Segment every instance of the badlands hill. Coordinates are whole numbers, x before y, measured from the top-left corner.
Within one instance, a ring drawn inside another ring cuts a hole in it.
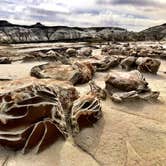
[[[21,25],[12,24],[7,21],[1,19],[0,24],[0,42],[3,43],[18,43],[39,42],[44,42],[65,41],[89,41],[93,42],[98,41],[108,41],[106,40],[113,41],[137,41],[142,40],[140,41],[149,40],[162,40],[166,39],[166,24],[165,24],[158,26],[152,27],[143,31],[137,33],[128,31],[125,29],[117,27],[92,27],[86,28],[78,27],[56,26],[46,26],[40,23],[37,23],[31,26]]]
[[[40,23],[30,26],[18,25],[12,24],[6,21],[2,20],[1,22],[0,20],[0,42],[3,43],[15,43],[36,42],[43,42],[64,41],[70,40],[77,41],[86,41],[111,40],[109,39],[115,40],[124,41],[128,39],[128,33],[129,33],[126,29],[115,27],[97,27],[83,28],[77,27],[57,26],[53,26],[51,27],[45,26]]]
[[[158,26],[151,27],[138,33],[139,40],[166,40],[166,23]]]

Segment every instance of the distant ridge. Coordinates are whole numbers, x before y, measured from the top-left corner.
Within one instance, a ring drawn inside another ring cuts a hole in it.
[[[77,27],[73,26],[74,27],[70,26],[63,26],[59,25],[55,26],[47,26],[39,22],[35,23],[37,24],[31,25],[23,25],[13,24],[5,20],[0,20],[0,27],[10,27],[14,26],[19,27],[25,27],[29,28],[27,27],[34,28],[32,27],[37,28],[44,28],[42,27],[49,28],[57,28],[55,27],[59,28],[57,27],[62,28],[76,28],[80,30],[87,29],[91,29],[100,30],[108,28],[109,29],[125,30],[127,31],[126,29],[119,27],[83,27],[85,28],[81,27]]]
[[[141,39],[142,40],[166,40],[166,23],[164,23],[164,24],[156,26],[151,27],[140,32],[139,31],[139,35]]]
[[[6,26],[12,26],[14,25],[5,20],[0,20],[0,25],[1,27]]]
[[[13,24],[5,20],[0,20],[0,43],[17,43],[38,42],[48,42],[69,41],[75,42],[80,41],[96,42],[107,41],[135,41],[156,40],[166,40],[166,23],[165,23],[161,25],[152,27],[137,33],[138,32],[131,32],[126,30],[126,29],[119,27],[79,27],[57,26],[46,26],[39,22],[33,25],[21,25]]]

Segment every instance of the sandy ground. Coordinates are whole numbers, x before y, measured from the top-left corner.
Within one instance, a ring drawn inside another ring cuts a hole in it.
[[[16,63],[10,64],[6,64],[0,65],[0,78],[18,79],[21,78],[25,77],[30,76],[30,72],[31,68],[37,65],[43,64],[47,62],[38,62],[26,63],[22,63],[18,62]]]
[[[77,44],[75,43],[64,43],[59,42],[55,43],[36,43],[20,44],[16,44],[6,45],[0,46],[0,50],[5,51],[3,50],[11,52],[24,53],[33,52],[31,51],[47,50],[58,48],[67,47],[81,47],[87,44],[84,42],[77,42]]]
[[[155,103],[145,103],[136,101],[131,103],[119,104],[114,104],[108,96],[107,100],[102,102],[103,118],[91,127],[82,130],[79,135],[75,138],[75,142],[68,140],[66,141],[60,138],[49,148],[37,155],[33,153],[22,155],[20,152],[14,153],[1,149],[0,156],[0,165],[7,166],[54,166],[52,165],[61,166],[127,166],[166,166],[166,82],[166,74],[163,73],[166,71],[166,62],[162,60],[162,64],[158,73],[158,75],[145,74],[145,75],[150,87],[154,90],[160,91],[160,95],[159,102]],[[28,77],[31,68],[40,63],[32,63],[16,64],[9,65],[0,65],[0,76],[8,76],[14,78]],[[104,78],[108,73],[96,73],[94,80],[95,80],[98,85],[104,88]],[[87,92],[89,88],[87,84],[75,87],[82,93]],[[94,54],[98,54],[99,52],[95,50]],[[113,69],[117,71],[121,69]]]

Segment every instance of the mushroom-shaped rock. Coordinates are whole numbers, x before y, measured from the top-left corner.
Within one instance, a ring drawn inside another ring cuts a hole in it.
[[[117,101],[120,102],[124,101],[128,99],[140,99],[144,100],[157,99],[159,95],[159,92],[153,91],[148,87],[148,83],[140,72],[136,70],[129,72],[118,72],[110,73],[107,77],[105,82],[106,86],[106,89],[108,93],[111,97],[113,101]]]
[[[156,74],[157,73],[161,63],[159,60],[147,57],[139,57],[136,61],[137,69],[142,72],[147,72]]]
[[[86,83],[86,82],[90,81],[93,77],[95,71],[94,70],[93,66],[89,63],[81,63],[77,62],[72,65],[65,65],[53,63],[43,64],[45,65],[36,66],[31,69],[31,75],[38,78],[50,78],[63,81],[70,81],[73,85],[78,84]]]

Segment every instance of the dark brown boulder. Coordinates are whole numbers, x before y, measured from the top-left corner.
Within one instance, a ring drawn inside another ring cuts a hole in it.
[[[136,62],[135,64],[136,58],[137,57],[130,56],[126,58],[121,61],[120,65],[122,68],[123,69],[127,70],[128,71],[133,69],[136,68]]]
[[[113,57],[106,56],[108,57],[104,57],[104,59],[94,61],[90,62],[92,63],[92,65],[97,69],[95,70],[99,72],[106,71],[117,66],[118,66],[119,62],[119,58],[117,57],[115,57],[111,56]]]
[[[136,61],[137,69],[142,72],[147,72],[155,74],[157,73],[161,63],[159,60],[150,58],[148,57],[139,57]]]
[[[159,95],[159,92],[154,92],[148,87],[148,83],[140,72],[136,70],[129,72],[118,72],[110,73],[107,77],[105,82],[106,86],[106,89],[108,93],[111,97],[113,101],[121,102],[126,100],[133,99],[139,99],[144,100],[157,99]]]

